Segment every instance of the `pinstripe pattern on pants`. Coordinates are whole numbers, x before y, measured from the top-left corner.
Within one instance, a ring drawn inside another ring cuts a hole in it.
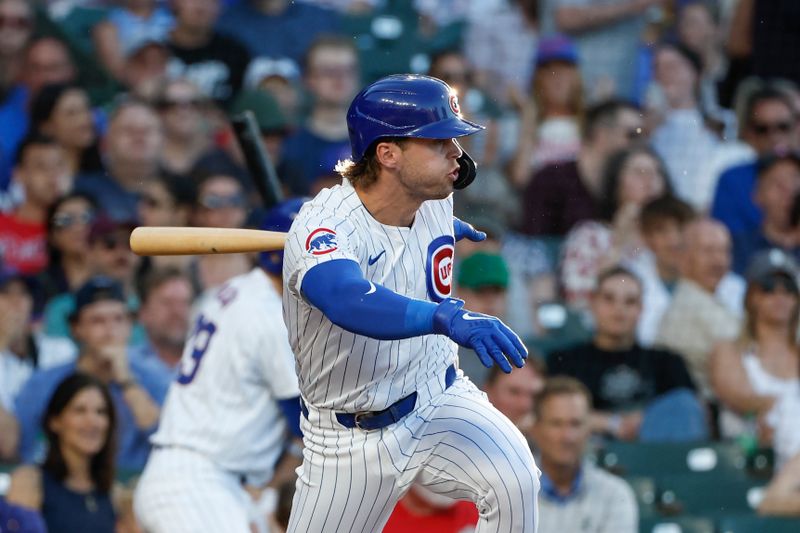
[[[305,435],[304,463],[300,468],[289,527],[289,533],[379,532],[393,510],[396,502],[415,480],[438,493],[475,502],[480,514],[477,533],[508,532],[535,533],[537,517],[536,505],[539,486],[538,471],[525,439],[513,424],[490,404],[483,393],[465,378],[459,377],[453,386],[416,409],[398,423],[376,431],[313,426],[305,417],[302,422]]]

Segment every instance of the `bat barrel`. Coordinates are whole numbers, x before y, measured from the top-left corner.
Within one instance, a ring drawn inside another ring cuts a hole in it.
[[[188,255],[240,253],[278,250],[282,249],[285,242],[286,234],[281,232],[244,229],[183,227],[138,227],[133,230],[130,237],[130,244],[132,251],[139,255]]]

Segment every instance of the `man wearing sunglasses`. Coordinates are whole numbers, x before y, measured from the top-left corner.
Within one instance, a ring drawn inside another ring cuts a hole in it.
[[[762,210],[753,202],[753,195],[756,184],[757,165],[755,160],[771,153],[800,149],[800,128],[798,128],[798,111],[787,94],[773,85],[767,85],[751,94],[745,103],[744,121],[740,135],[742,140],[751,151],[749,160],[727,169],[720,174],[714,194],[711,209],[711,215],[725,224],[733,235],[758,228],[762,220]]]
[[[59,197],[66,192],[71,185],[72,179],[69,175],[65,153],[62,147],[52,138],[35,134],[24,139],[18,151],[13,173],[15,182],[22,186],[24,193],[24,200],[10,213],[0,213],[0,256],[7,265],[26,275],[34,275],[42,271],[47,263],[46,240],[46,225],[47,212]]]

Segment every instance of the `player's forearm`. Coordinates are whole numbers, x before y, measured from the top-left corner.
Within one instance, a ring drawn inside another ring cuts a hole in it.
[[[565,6],[557,8],[555,14],[556,23],[560,31],[567,33],[578,33],[618,21],[637,14],[653,4],[653,0],[633,0],[628,2],[580,7]]]

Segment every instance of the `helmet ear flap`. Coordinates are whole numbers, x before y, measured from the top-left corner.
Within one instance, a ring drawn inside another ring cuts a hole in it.
[[[462,148],[462,155],[457,160],[460,166],[458,176],[453,185],[454,189],[463,189],[470,185],[474,180],[477,174],[477,165],[468,153]]]

